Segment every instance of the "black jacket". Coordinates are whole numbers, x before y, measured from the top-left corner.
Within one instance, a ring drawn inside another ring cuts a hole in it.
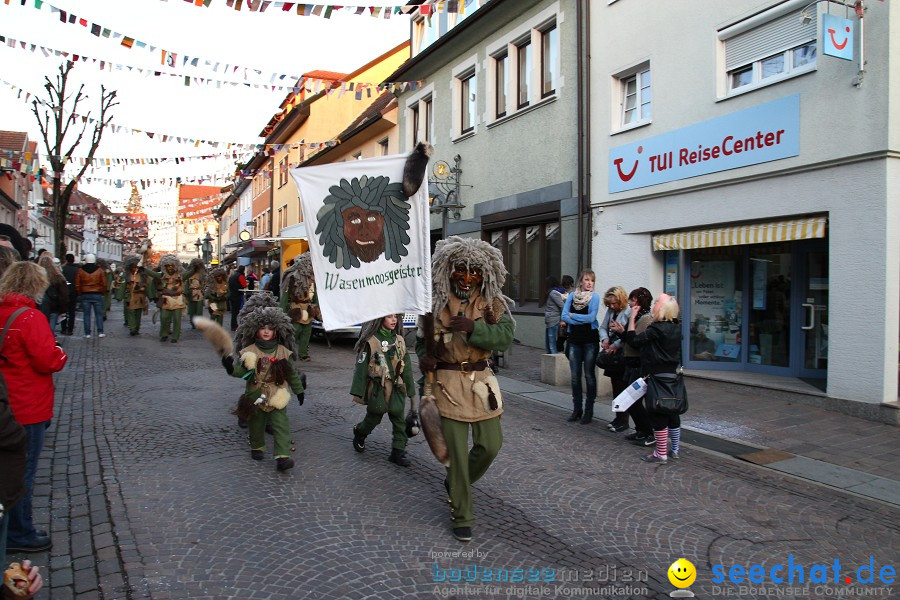
[[[678,321],[655,321],[643,332],[637,335],[633,330],[625,332],[625,342],[640,351],[641,370],[642,374],[659,373],[674,373],[681,364],[682,356],[681,347],[682,337],[681,326]]]
[[[5,382],[0,375],[0,501],[3,505],[5,510],[9,510],[25,493],[24,477],[26,462],[26,433],[22,426],[15,420],[8,401],[8,395]]]

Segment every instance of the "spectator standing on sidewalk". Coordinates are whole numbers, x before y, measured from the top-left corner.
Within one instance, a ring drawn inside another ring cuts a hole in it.
[[[75,286],[76,278],[79,268],[75,263],[74,254],[68,253],[64,256],[66,261],[61,270],[68,285],[68,296],[67,317],[65,323],[64,330],[62,331],[63,335],[72,335],[74,330],[76,309],[78,297],[77,291]]]
[[[105,337],[103,315],[103,294],[107,286],[106,274],[96,263],[96,256],[92,254],[86,254],[84,260],[84,264],[77,272],[75,283],[76,291],[81,302],[84,321],[85,338],[91,338],[92,324],[91,314],[95,317],[97,333],[100,338]]]
[[[597,391],[595,364],[599,343],[597,314],[599,309],[599,296],[593,291],[595,283],[595,273],[591,270],[584,270],[579,277],[579,288],[568,295],[562,311],[561,320],[567,323],[568,336],[567,343],[567,357],[570,364],[573,405],[573,414],[566,420],[586,424],[592,422],[594,404]],[[582,372],[584,376],[586,386],[583,409]]]
[[[366,417],[353,427],[353,447],[358,452],[365,451],[365,439],[381,422],[386,412],[392,425],[392,449],[388,459],[395,464],[405,467],[411,465],[406,453],[408,438],[404,414],[408,397],[411,403],[415,390],[411,367],[403,334],[402,315],[393,314],[364,323],[355,347],[357,358],[350,392],[354,402],[366,406]]]
[[[565,302],[565,290],[559,283],[556,277],[551,275],[547,277],[546,282],[549,291],[545,305],[545,349],[547,354],[555,354],[558,352],[557,341],[559,334],[561,320],[560,315]]]
[[[274,259],[270,264],[271,272],[267,288],[276,298],[280,298],[281,276],[280,263]]]
[[[607,310],[599,327],[600,353],[614,354],[622,350],[624,342],[618,333],[611,329],[611,323],[616,322],[623,326],[627,324],[631,313],[626,292],[621,286],[615,286],[608,289],[604,295],[603,301]],[[617,397],[628,385],[624,381],[624,367],[617,369],[604,369],[604,375],[610,379],[613,398]],[[620,432],[628,429],[628,413],[616,413],[613,421],[609,423],[608,429],[613,432]]]
[[[17,251],[11,246],[0,245],[0,275],[11,265],[20,260],[21,258]]]
[[[245,266],[241,265],[232,273],[228,280],[228,295],[229,309],[231,313],[231,330],[236,331],[238,327],[238,316],[243,303],[243,297],[242,290],[247,287],[247,281],[245,277]]]
[[[10,266],[0,278],[0,324],[8,327],[0,352],[5,360],[0,360],[0,372],[8,387],[10,405],[17,421],[26,431],[25,495],[10,511],[7,543],[9,552],[42,552],[53,546],[46,533],[35,529],[32,516],[32,494],[38,460],[44,443],[45,431],[50,425],[53,414],[54,384],[52,374],[61,370],[66,364],[67,354],[58,346],[45,318],[36,308],[36,302],[42,298],[48,285],[47,277],[43,268],[32,262],[20,261]]]
[[[656,443],[647,412],[642,401],[636,401],[625,413],[635,421],[635,433],[626,435],[625,439],[631,441],[640,446],[650,446]],[[651,309],[652,305],[652,295],[646,288],[640,287],[630,292],[628,299],[632,314],[636,314],[635,334],[640,334],[645,331],[652,321]],[[624,348],[625,369],[623,380],[626,387],[644,375],[641,371],[640,351],[626,342]],[[620,338],[624,338],[625,328],[616,321],[610,321],[610,327]]]
[[[38,264],[44,269],[48,277],[49,285],[39,306],[40,311],[47,317],[51,330],[55,335],[58,316],[68,308],[68,285],[64,277],[48,252],[38,260]]]

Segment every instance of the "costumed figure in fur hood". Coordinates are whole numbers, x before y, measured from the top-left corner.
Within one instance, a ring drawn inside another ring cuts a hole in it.
[[[140,256],[135,255],[129,255],[124,258],[123,274],[116,295],[117,300],[124,301],[125,322],[129,329],[131,337],[139,334],[142,315],[146,314],[149,305],[148,296],[148,288],[150,284],[150,279],[145,270],[139,267]]]
[[[432,312],[420,318],[416,349],[426,381],[421,404],[422,424],[433,450],[440,460],[446,456],[449,463],[445,483],[451,506],[452,533],[459,541],[471,541],[474,518],[471,485],[483,476],[499,452],[502,442],[500,419],[503,407],[499,385],[489,365],[491,352],[508,350],[514,336],[514,322],[509,312],[513,302],[501,292],[507,273],[500,251],[482,240],[453,236],[438,242],[432,260],[433,294]],[[440,429],[447,448],[437,449],[428,417],[431,402],[435,403],[440,414]],[[473,446],[468,449],[468,432],[471,427]]]
[[[157,280],[158,304],[161,311],[160,341],[165,342],[171,337],[171,343],[177,343],[180,337],[183,311],[185,307],[183,272],[182,265],[175,254],[165,254],[160,259],[158,265],[159,271],[145,271],[152,279]]]
[[[103,258],[98,258],[97,261],[98,268],[103,271],[106,279],[106,287],[105,291],[102,295],[103,299],[103,315],[105,320],[108,313],[111,307],[112,295],[112,290],[114,275],[109,262]]]
[[[308,250],[295,258],[294,263],[285,273],[281,285],[281,294],[280,303],[281,307],[290,318],[293,325],[299,361],[310,361],[308,352],[313,320],[321,319],[321,315],[317,301],[311,256]]]
[[[226,269],[219,267],[212,271],[205,284],[203,294],[208,301],[209,314],[211,319],[220,325],[223,324],[224,315],[228,307],[228,286]]]
[[[189,321],[190,319],[193,329],[193,316],[202,316],[203,312],[204,287],[209,276],[205,265],[201,258],[193,258],[189,264],[188,269],[183,273],[184,287],[184,293],[187,306]]]
[[[223,357],[222,363],[229,374],[246,380],[246,389],[233,413],[248,423],[251,458],[262,461],[265,454],[265,432],[267,424],[271,425],[274,441],[274,453],[277,471],[286,471],[294,466],[294,461],[291,457],[290,427],[286,409],[292,390],[302,406],[304,399],[304,386],[302,377],[295,367],[293,329],[290,320],[278,306],[257,306],[243,312],[233,341],[238,355],[228,354]],[[198,327],[204,330],[211,321],[195,318]],[[258,294],[272,298],[271,294]]]
[[[404,467],[409,466],[410,461],[405,452],[409,435],[414,435],[418,428],[413,407],[414,385],[409,358],[403,334],[403,314],[393,314],[364,323],[356,346],[357,358],[350,393],[355,402],[366,405],[367,411],[365,418],[353,428],[353,447],[358,452],[365,451],[365,439],[382,420],[386,412],[392,424],[392,451],[388,458],[391,462]],[[411,405],[409,427],[404,417],[404,412],[407,396]]]

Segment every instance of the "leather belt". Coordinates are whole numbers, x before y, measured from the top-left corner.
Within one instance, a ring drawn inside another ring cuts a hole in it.
[[[474,371],[482,371],[489,367],[488,361],[484,360],[475,362],[464,361],[460,363],[450,363],[438,362],[436,366],[436,370],[449,370],[460,371],[466,373]]]

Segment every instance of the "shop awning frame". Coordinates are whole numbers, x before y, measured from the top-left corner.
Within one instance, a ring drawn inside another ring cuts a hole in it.
[[[791,241],[808,239],[825,238],[827,229],[827,215],[816,216],[736,225],[703,229],[677,231],[655,234],[652,238],[653,251],[670,250],[681,250]]]

